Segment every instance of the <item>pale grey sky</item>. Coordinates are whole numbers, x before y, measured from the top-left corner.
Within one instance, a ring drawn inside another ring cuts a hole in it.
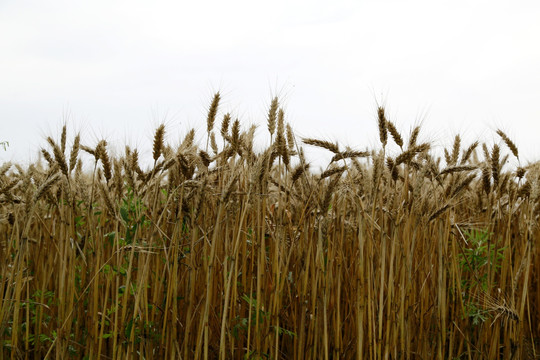
[[[120,148],[127,143],[149,149],[153,130],[162,120],[168,125],[168,140],[174,143],[193,126],[204,136],[206,110],[215,91],[220,90],[223,96],[221,111],[238,116],[244,125],[259,124],[258,139],[267,138],[265,117],[272,95],[281,95],[289,121],[298,134],[307,137],[321,137],[360,149],[377,144],[378,135],[375,118],[376,101],[385,101],[391,118],[405,134],[422,119],[425,138],[442,146],[450,143],[456,133],[491,143],[498,140],[494,131],[500,127],[517,143],[524,161],[540,159],[538,140],[540,115],[540,1],[443,1],[423,0],[403,1],[295,0],[169,1],[45,1],[0,1],[0,139],[11,143],[7,151],[0,150],[0,162],[11,160],[22,162],[34,159],[46,136],[57,136],[65,118],[71,133],[82,130],[84,142],[92,146],[101,136]]]

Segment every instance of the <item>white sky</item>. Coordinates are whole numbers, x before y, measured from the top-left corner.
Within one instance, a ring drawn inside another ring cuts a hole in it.
[[[0,9],[0,141],[9,141],[7,152],[0,148],[0,162],[9,160],[24,162],[33,159],[49,134],[56,138],[65,119],[71,134],[81,130],[85,144],[94,145],[102,136],[121,150],[126,143],[150,150],[153,131],[160,122],[166,121],[169,141],[175,143],[193,126],[201,139],[205,136],[206,112],[214,91],[222,92],[221,114],[229,111],[239,117],[245,127],[252,123],[259,124],[258,139],[266,140],[266,112],[272,96],[280,95],[289,121],[299,136],[324,138],[360,149],[377,145],[376,102],[385,102],[391,119],[404,134],[423,119],[423,138],[441,146],[450,144],[455,133],[462,133],[468,140],[499,141],[494,131],[500,127],[517,143],[523,162],[540,160],[540,45],[540,1],[433,1],[272,0],[182,1],[49,1],[1,0]]]

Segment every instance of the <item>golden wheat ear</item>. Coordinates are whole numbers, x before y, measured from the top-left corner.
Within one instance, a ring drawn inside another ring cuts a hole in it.
[[[209,133],[213,130],[214,124],[218,109],[221,97],[219,92],[217,92],[214,96],[210,106],[209,109],[207,117],[207,132]]]
[[[416,146],[416,142],[417,142],[420,130],[420,126],[416,126],[412,131],[409,140],[409,145],[408,143],[409,148]]]
[[[69,172],[71,173],[75,167],[77,163],[77,160],[80,148],[80,134],[77,134],[74,140],[74,141],[70,155],[69,168]]]
[[[385,108],[379,105],[378,110],[378,122],[379,134],[380,140],[383,145],[383,147],[386,146],[388,137],[387,126],[388,121],[387,120],[385,114]]]
[[[268,124],[268,129],[271,136],[274,134],[276,126],[277,114],[278,114],[279,102],[277,97],[274,97],[271,103],[269,110],[267,122]]]
[[[329,142],[329,141],[322,140],[309,138],[304,138],[303,141],[305,144],[314,146],[326,149],[334,153],[334,154],[338,154],[340,152],[337,144]]]
[[[487,311],[495,314],[494,320],[493,320],[491,325],[493,325],[497,319],[502,318],[506,321],[509,320],[519,322],[520,320],[519,316],[516,310],[511,306],[509,302],[499,289],[499,294],[496,298],[483,290],[473,294],[470,298],[474,299],[477,305],[483,308]]]
[[[512,153],[516,158],[517,159],[519,160],[519,155],[517,147],[514,142],[511,141],[511,140],[502,130],[498,129],[496,133],[500,136]]]
[[[164,145],[165,125],[161,124],[156,130],[154,137],[153,148],[153,158],[155,162],[158,160],[163,151]]]
[[[394,123],[389,120],[387,120],[387,125],[388,131],[391,135],[395,143],[402,149],[404,144],[403,139],[401,135],[398,131]]]

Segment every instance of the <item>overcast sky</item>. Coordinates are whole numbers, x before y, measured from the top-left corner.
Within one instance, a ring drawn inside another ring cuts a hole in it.
[[[317,1],[272,0],[184,1],[49,1],[1,0],[0,10],[0,141],[9,141],[7,152],[0,148],[0,162],[11,160],[22,162],[34,159],[50,134],[57,139],[62,123],[67,120],[70,135],[81,130],[85,144],[94,145],[100,137],[121,148],[127,143],[149,151],[153,130],[161,121],[167,124],[169,142],[175,143],[192,127],[197,128],[199,139],[204,137],[206,112],[214,92],[220,90],[223,99],[221,110],[239,117],[245,127],[253,123],[260,125],[257,136],[263,140],[267,135],[265,118],[272,96],[280,96],[289,121],[298,135],[336,140],[361,150],[379,144],[375,117],[377,102],[386,104],[389,116],[404,134],[422,120],[424,138],[440,146],[448,145],[456,133],[491,144],[498,139],[494,131],[501,127],[517,144],[524,162],[540,160],[540,45],[540,1],[427,1]]]

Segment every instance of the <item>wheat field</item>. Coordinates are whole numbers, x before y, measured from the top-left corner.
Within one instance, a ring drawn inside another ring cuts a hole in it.
[[[47,138],[41,151],[42,159],[26,167],[5,162],[0,169],[0,314],[1,358],[22,359],[446,359],[534,359],[540,357],[539,217],[540,213],[540,164],[522,164],[517,147],[503,131],[497,131],[495,144],[463,144],[460,135],[439,156],[430,143],[419,142],[420,126],[405,134],[386,117],[384,106],[377,110],[380,144],[371,150],[356,150],[324,139],[296,138],[277,97],[269,105],[266,123],[271,140],[262,151],[254,151],[255,127],[246,128],[228,113],[218,119],[220,96],[218,92],[209,105],[204,143],[197,145],[195,130],[189,130],[178,147],[167,144],[164,124],[155,129],[151,166],[143,166],[139,156],[142,150],[127,146],[121,155],[113,156],[106,141],[82,145],[80,135],[68,140],[65,125],[60,139]],[[303,152],[308,146],[326,150],[333,157],[322,172],[315,171]],[[397,155],[387,150],[390,145],[399,150]]]

